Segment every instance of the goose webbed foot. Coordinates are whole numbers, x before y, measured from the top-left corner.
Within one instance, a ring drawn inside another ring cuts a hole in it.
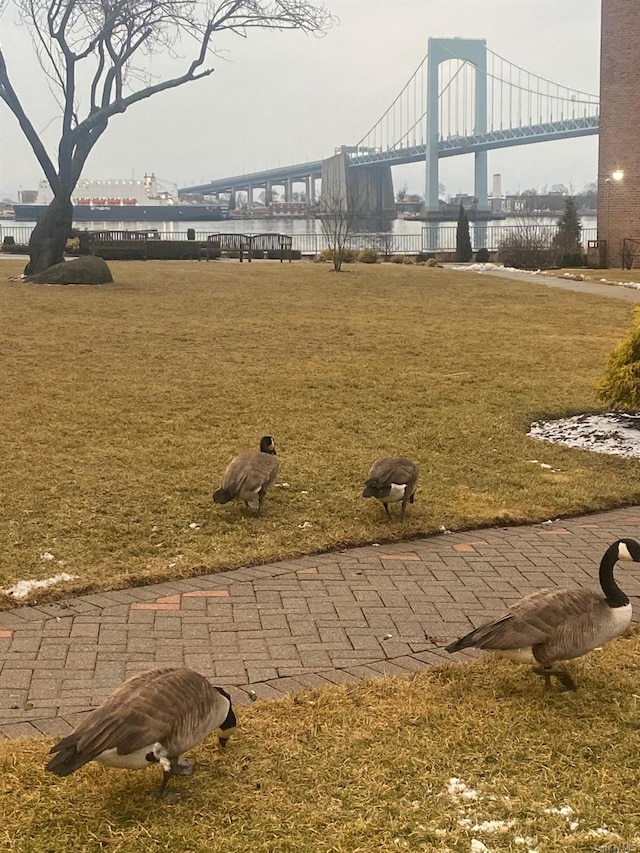
[[[545,684],[544,690],[547,695],[551,692],[551,677],[554,675],[560,684],[562,692],[575,691],[577,688],[573,679],[567,670],[563,668],[554,668],[550,667],[539,667],[532,670],[537,674],[543,677]]]

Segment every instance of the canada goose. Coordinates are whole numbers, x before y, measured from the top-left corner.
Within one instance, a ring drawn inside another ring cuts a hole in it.
[[[218,731],[220,747],[225,746],[237,723],[229,695],[221,688],[212,686],[205,677],[188,668],[161,668],[140,673],[127,680],[96,709],[78,725],[74,732],[57,743],[49,751],[54,754],[46,766],[47,770],[59,776],[67,776],[94,759],[107,767],[138,769],[159,764],[163,767],[163,778],[160,788],[151,793],[169,800],[176,800],[179,795],[165,791],[171,775],[191,775],[194,766],[180,757],[214,731]]]
[[[632,609],[628,598],[618,586],[613,576],[613,569],[618,560],[632,560],[640,563],[640,543],[626,538],[614,542],[605,552],[600,563],[599,580],[604,596],[592,591],[562,588],[539,590],[525,597],[511,607],[508,613],[474,630],[445,648],[451,653],[470,647],[487,650],[520,663],[532,664],[535,672],[544,678],[546,692],[551,688],[551,676],[555,676],[565,690],[575,690],[576,686],[569,672],[563,667],[555,667],[556,662],[579,657],[620,635],[631,622]]]
[[[402,501],[401,518],[404,519],[407,503],[413,503],[418,480],[419,469],[417,465],[406,457],[382,457],[373,464],[369,472],[362,495],[364,498],[375,497],[383,503],[387,516],[391,518],[388,504],[393,502]]]
[[[223,504],[235,499],[242,500],[248,508],[252,499],[258,498],[258,512],[260,512],[267,491],[275,483],[279,470],[279,464],[276,455],[275,445],[272,436],[263,436],[260,442],[260,450],[243,452],[232,460],[223,474],[220,488],[213,495],[214,502]]]

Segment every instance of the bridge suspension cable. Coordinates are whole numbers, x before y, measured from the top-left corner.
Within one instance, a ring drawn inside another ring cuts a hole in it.
[[[487,72],[453,55],[439,66],[438,124],[440,140],[457,140],[473,137],[477,132],[475,93],[477,74],[486,74],[487,110],[487,132],[507,131],[569,121],[596,119],[599,113],[599,99],[597,95],[556,83],[524,68],[487,48]],[[426,143],[427,131],[426,123],[427,59],[426,55],[398,95],[384,113],[355,146],[354,156],[416,148]]]

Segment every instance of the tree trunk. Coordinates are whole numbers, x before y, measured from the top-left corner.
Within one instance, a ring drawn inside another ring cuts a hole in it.
[[[33,275],[41,272],[53,265],[64,261],[64,249],[68,238],[71,234],[73,207],[69,196],[65,195],[61,197],[56,196],[39,219],[32,233],[29,243],[29,250],[30,260],[23,272],[27,275]]]

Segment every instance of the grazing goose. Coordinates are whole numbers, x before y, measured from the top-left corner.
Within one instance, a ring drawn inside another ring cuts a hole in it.
[[[223,504],[235,499],[242,500],[248,508],[252,499],[258,498],[258,512],[260,512],[267,491],[275,483],[279,470],[279,465],[276,455],[275,445],[272,436],[263,436],[260,442],[260,450],[244,452],[234,458],[225,471],[223,475],[220,488],[213,494],[213,502]]]
[[[518,662],[532,664],[535,672],[544,678],[546,692],[551,688],[551,676],[555,676],[565,690],[575,690],[576,686],[569,672],[563,667],[554,666],[557,662],[579,657],[620,635],[630,625],[632,610],[628,597],[618,586],[613,576],[613,570],[617,560],[632,560],[640,563],[640,543],[626,538],[614,542],[606,551],[600,563],[599,578],[603,595],[592,591],[562,588],[539,590],[520,600],[504,615],[478,628],[446,647],[447,651],[451,653],[467,648],[477,648],[490,651]]]
[[[374,462],[369,472],[362,495],[364,498],[375,497],[383,503],[387,516],[391,518],[388,504],[393,502],[402,501],[401,518],[404,519],[407,503],[413,503],[418,480],[419,469],[417,465],[406,457],[383,457]]]
[[[163,769],[163,779],[160,788],[151,793],[169,800],[176,800],[178,795],[166,791],[170,775],[191,775],[194,766],[179,756],[198,744],[211,733],[218,730],[220,747],[224,747],[237,722],[229,695],[220,688],[212,686],[205,677],[188,668],[163,668],[143,672],[129,679],[78,725],[74,732],[53,746],[50,752],[54,754],[46,766],[47,770],[59,776],[67,776],[94,759],[106,767],[138,769],[160,764]]]

